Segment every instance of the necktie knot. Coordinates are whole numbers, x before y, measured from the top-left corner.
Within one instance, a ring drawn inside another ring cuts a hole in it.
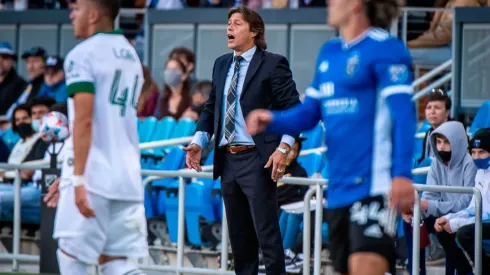
[[[244,58],[242,56],[238,56],[238,55],[234,57],[235,62],[239,64]]]

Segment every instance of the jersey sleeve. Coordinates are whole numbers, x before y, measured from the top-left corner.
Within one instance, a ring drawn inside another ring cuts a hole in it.
[[[380,51],[381,57],[377,59],[374,65],[377,84],[377,88],[382,99],[388,107],[390,113],[392,124],[392,177],[404,177],[411,178],[411,174],[413,151],[415,141],[416,121],[415,106],[412,100],[412,85],[413,77],[411,71],[412,64],[410,55],[406,47],[401,41],[393,39],[383,43],[380,47]]]
[[[71,97],[80,92],[91,93],[95,93],[95,88],[94,84],[95,80],[91,68],[90,58],[87,53],[78,49],[76,49],[69,53],[64,63],[64,68],[66,76],[67,95]]]

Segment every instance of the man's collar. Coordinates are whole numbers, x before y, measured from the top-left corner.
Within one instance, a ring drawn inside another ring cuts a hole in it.
[[[255,44],[252,48],[245,52],[241,55],[245,60],[246,62],[250,63],[257,49],[257,47]],[[236,52],[234,52],[234,56],[236,56]]]

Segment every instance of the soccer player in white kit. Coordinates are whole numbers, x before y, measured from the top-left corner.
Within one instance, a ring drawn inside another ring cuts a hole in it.
[[[70,16],[76,37],[85,39],[68,53],[64,66],[68,93],[70,97],[68,104],[70,125],[72,137],[66,141],[67,151],[71,152],[73,157],[67,156],[62,171],[62,176],[59,185],[52,188],[47,196],[48,206],[54,206],[58,197],[54,236],[58,241],[58,261],[61,275],[87,275],[89,265],[100,265],[103,275],[139,275],[144,273],[128,260],[128,257],[144,257],[148,254],[146,223],[144,211],[144,192],[140,171],[140,151],[138,145],[136,105],[144,80],[142,66],[135,50],[120,31],[114,30],[113,23],[119,11],[119,4],[117,0],[78,0]]]

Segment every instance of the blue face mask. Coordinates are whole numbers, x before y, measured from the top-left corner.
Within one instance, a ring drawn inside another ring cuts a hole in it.
[[[474,162],[476,167],[479,169],[488,169],[490,166],[490,157],[488,157],[484,159],[473,159]]]
[[[39,132],[40,125],[41,121],[40,119],[33,119],[32,122],[32,127],[35,132]]]

